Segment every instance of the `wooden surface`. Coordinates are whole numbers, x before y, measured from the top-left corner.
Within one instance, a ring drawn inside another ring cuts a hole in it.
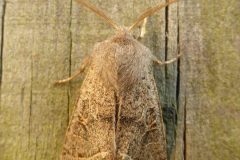
[[[240,127],[239,123],[240,111],[240,83],[238,83],[240,76],[240,23],[238,19],[240,12],[240,0],[232,0],[228,1],[181,0],[176,4],[171,6],[148,19],[146,27],[147,32],[142,42],[151,49],[154,54],[163,60],[172,58],[176,55],[178,46],[184,55],[179,62],[165,67],[155,67],[155,75],[167,130],[168,150],[169,158],[177,160],[203,160],[207,159],[216,160],[240,159],[239,141]],[[52,86],[55,80],[65,78],[74,73],[80,65],[84,56],[90,54],[95,43],[103,40],[114,33],[108,26],[92,13],[79,5],[74,0],[23,0],[8,0],[7,3],[1,0],[0,4],[1,52],[1,77],[0,134],[0,160],[45,160],[58,159],[67,125],[73,106],[76,101],[83,76],[67,85],[61,86]],[[118,24],[130,25],[143,10],[164,0],[124,0],[120,1],[114,0],[105,1],[101,0],[90,0],[101,8],[113,18]],[[135,29],[135,36],[139,33],[139,29]]]
[[[240,136],[240,98],[240,85],[239,81],[240,75],[240,21],[237,20],[240,14],[240,1],[236,0],[224,1],[226,0],[212,1],[203,1],[205,0],[194,1],[186,0],[179,3],[179,12],[180,42],[185,46],[180,49],[185,53],[181,61],[180,70],[180,102],[179,111],[177,144],[176,155],[176,159],[181,160],[220,160],[228,160],[232,159],[236,160],[240,159],[240,152],[239,148]]]

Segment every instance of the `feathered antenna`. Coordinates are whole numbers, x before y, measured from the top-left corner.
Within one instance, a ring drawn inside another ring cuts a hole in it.
[[[105,21],[111,26],[115,29],[118,30],[119,28],[119,26],[110,18],[102,11],[92,4],[87,0],[76,0],[77,2],[83,5],[87,8],[94,12],[95,13]]]
[[[139,25],[139,23],[143,21],[146,17],[148,17],[152,15],[159,10],[173,3],[177,2],[177,0],[170,0],[170,1],[164,4],[162,3],[154,7],[148,9],[141,14],[138,18],[128,29],[129,31],[133,29],[134,28]]]

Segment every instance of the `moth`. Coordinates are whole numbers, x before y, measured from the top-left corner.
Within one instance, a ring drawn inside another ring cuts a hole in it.
[[[112,27],[116,30],[116,34],[104,41],[96,44],[91,55],[84,60],[78,72],[71,77],[63,80],[57,81],[58,84],[67,82],[73,79],[86,70],[86,75],[80,90],[80,96],[76,105],[68,127],[66,133],[64,144],[61,155],[62,160],[167,160],[165,130],[162,117],[162,112],[159,102],[159,98],[153,74],[153,63],[161,65],[172,63],[178,59],[181,55],[177,55],[176,58],[163,62],[159,60],[153,55],[149,49],[132,36],[131,31],[145,19],[166,6],[177,1],[174,0],[148,9],[129,27],[123,27],[118,25],[102,11],[86,0],[76,0],[81,4],[94,12]]]

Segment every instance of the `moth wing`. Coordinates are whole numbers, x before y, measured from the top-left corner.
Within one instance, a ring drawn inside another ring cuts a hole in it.
[[[141,80],[125,95],[121,105],[121,114],[119,117],[119,124],[117,132],[118,148],[118,153],[122,159],[151,160],[167,160],[166,145],[165,130],[162,118],[162,113],[155,81],[153,76],[152,61],[150,61],[150,57],[151,53],[149,49],[142,45],[136,42],[137,53],[142,54],[139,59],[135,59],[138,63],[142,64],[141,69]]]
[[[167,160],[166,147],[165,128],[162,119],[162,113],[159,104],[158,95],[155,83],[153,77],[150,73],[143,82],[142,84],[134,88],[132,92],[129,93],[124,100],[121,110],[120,122],[118,132],[118,151],[119,155],[123,158],[130,158],[134,160]]]
[[[75,159],[88,160],[95,160],[104,159],[108,160],[112,154],[111,151],[113,148],[113,138],[114,130],[112,113],[114,113],[114,108],[115,104],[114,97],[114,92],[106,89],[101,81],[98,77],[96,72],[93,68],[95,66],[90,66],[89,70],[82,85],[80,92],[80,96],[77,103],[70,122],[66,133],[64,145],[61,158],[64,160],[71,160]]]

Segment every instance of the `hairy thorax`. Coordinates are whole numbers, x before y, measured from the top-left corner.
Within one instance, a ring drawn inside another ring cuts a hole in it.
[[[107,40],[96,45],[93,52],[93,65],[95,65],[98,71],[98,73],[103,81],[106,87],[111,87],[119,93],[123,93],[132,88],[136,84],[137,84],[142,77],[145,71],[150,69],[148,68],[151,67],[151,53],[149,49],[136,40],[129,34],[123,30],[121,30],[115,35]]]

